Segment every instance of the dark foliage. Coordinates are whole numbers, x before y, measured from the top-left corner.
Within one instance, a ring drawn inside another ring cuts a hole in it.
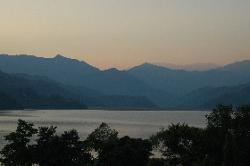
[[[166,159],[170,165],[179,165],[177,164],[181,163],[184,165],[199,165],[204,157],[205,157],[202,152],[204,151],[203,146],[204,130],[202,129],[187,126],[186,124],[181,124],[173,125],[173,124],[168,127],[168,129],[160,131],[156,135],[152,137],[153,142],[159,147],[162,154]]]
[[[56,133],[56,128],[52,126],[50,127],[43,127],[39,128],[39,132],[37,142],[37,144],[33,146],[33,151],[35,155],[34,160],[38,165],[43,166],[80,166],[87,165],[91,163],[91,155],[87,152],[84,144],[80,139],[76,130],[67,131],[62,134],[61,136],[57,136]]]
[[[190,127],[184,124],[179,124],[168,126],[170,127],[159,132],[151,138],[156,148],[159,148],[164,157],[165,165],[174,166],[181,164],[185,166],[203,166],[247,166],[250,162],[250,106],[243,106],[235,109],[231,106],[226,106],[220,105],[207,116],[207,127],[204,129]]]
[[[56,127],[51,126],[47,127],[34,128],[32,124],[19,119],[16,131],[9,134],[5,138],[8,143],[0,152],[2,165],[7,166],[31,166],[35,164],[41,166],[180,166],[248,166],[250,162],[250,106],[242,106],[236,109],[231,106],[226,106],[220,105],[207,116],[207,127],[203,128],[191,127],[186,124],[172,124],[167,128],[160,131],[149,140],[145,139],[137,139],[126,136],[121,138],[118,137],[118,132],[107,125],[103,123],[90,134],[85,141],[81,141],[76,130],[66,131],[60,135],[56,135]],[[150,158],[153,147],[159,150],[162,156],[157,156],[160,158]],[[95,158],[90,154],[96,152]]]
[[[147,165],[152,148],[151,143],[147,140],[137,139],[133,139],[126,136],[127,137],[123,137],[118,140],[108,142],[104,145],[102,150],[98,157],[99,158],[98,165],[103,166],[143,166]]]
[[[86,140],[90,148],[91,149],[95,150],[97,153],[101,153],[104,147],[107,143],[112,142],[118,140],[118,131],[115,130],[110,128],[106,123],[103,123],[91,133]]]
[[[147,166],[168,166],[169,165],[167,161],[165,159],[159,158],[154,158],[150,159]]]
[[[35,134],[37,133],[37,129],[33,128],[33,124],[25,122],[26,121],[20,120],[19,119],[18,124],[16,131],[9,134],[10,135],[5,136],[5,138],[9,143],[3,148],[1,152],[0,152],[2,156],[1,161],[3,165],[8,166],[31,166],[32,164],[32,159],[31,146],[29,145],[31,137]]]
[[[249,165],[250,161],[250,106],[241,106],[235,110],[230,106],[223,106],[222,105],[214,109],[212,113],[207,116],[208,121],[207,132],[207,144],[208,158],[207,162],[214,165],[240,166],[245,166]]]
[[[98,159],[96,163],[97,166],[129,166],[127,165],[134,166],[143,166],[147,165],[152,148],[151,142],[148,140],[137,139],[129,138],[128,136],[120,138],[118,138],[118,132],[115,130],[110,128],[107,124],[103,123],[88,136],[87,141],[91,148],[97,152],[98,154]]]
[[[33,124],[28,123],[22,120],[19,120],[17,129],[15,132],[11,133],[5,137],[10,143],[5,146],[1,152],[2,157],[1,161],[4,166],[31,166],[35,164],[42,166],[86,166],[91,165],[91,155],[87,151],[84,144],[80,139],[76,130],[66,131],[60,136],[56,135],[56,127],[40,127],[39,130],[33,128]],[[36,135],[38,137],[35,142],[31,144],[31,137]]]

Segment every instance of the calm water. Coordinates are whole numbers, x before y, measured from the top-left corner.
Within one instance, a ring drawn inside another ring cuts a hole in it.
[[[184,122],[190,125],[199,127],[203,127],[206,125],[205,116],[208,112],[200,111],[112,111],[90,110],[40,110],[38,111],[10,111],[0,112],[0,145],[4,144],[3,139],[3,135],[5,135],[16,128],[16,123],[18,119],[22,119],[33,123],[37,126],[44,126],[53,125],[58,127],[58,132],[71,129],[77,129],[81,137],[84,138],[92,131],[102,122],[106,122],[113,128],[118,130],[120,136],[128,135],[132,137],[140,137],[147,138],[151,135],[158,131],[161,127],[167,127],[170,123]]]

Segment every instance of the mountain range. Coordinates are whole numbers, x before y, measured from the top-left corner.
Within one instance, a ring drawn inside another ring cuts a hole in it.
[[[136,97],[132,96],[107,95],[103,95],[97,91],[82,87],[67,85],[51,80],[46,77],[40,76],[34,76],[23,74],[9,74],[0,72],[0,110],[3,109],[85,109],[88,107],[97,108],[118,109],[128,109],[132,108],[137,109],[144,109],[155,108],[156,106],[150,101],[146,97],[140,96]]]
[[[158,108],[185,109],[205,109],[210,108],[216,104],[225,103],[236,105],[250,103],[249,98],[250,86],[250,61],[247,60],[203,71],[192,71],[180,69],[171,69],[163,66],[147,63],[132,68],[127,70],[120,70],[113,68],[106,70],[101,70],[84,62],[58,55],[52,58],[46,58],[27,55],[12,55],[0,54],[0,69],[3,73],[1,74],[28,81],[35,92],[43,97],[59,96],[63,104],[67,101],[78,103],[71,105],[93,108],[124,109],[154,109]],[[15,103],[21,103],[26,102],[17,100],[20,96],[13,97],[18,88],[11,91],[3,91],[8,84],[1,84],[0,95],[2,92],[2,103],[7,103],[5,95],[9,98],[15,98]],[[49,106],[37,104],[37,108],[42,107],[48,107],[56,104],[52,103]],[[30,105],[20,104],[26,108],[32,108]],[[51,89],[43,90],[46,87],[51,87]],[[48,99],[43,99],[44,102]]]

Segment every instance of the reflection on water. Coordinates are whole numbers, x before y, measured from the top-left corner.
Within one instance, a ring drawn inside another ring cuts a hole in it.
[[[193,126],[203,127],[206,125],[205,119],[205,115],[209,112],[199,111],[112,111],[90,110],[39,110],[37,111],[0,111],[0,145],[4,144],[3,143],[3,135],[5,135],[16,128],[16,123],[18,119],[22,119],[33,123],[37,126],[46,126],[50,125],[57,126],[57,131],[60,132],[71,129],[77,129],[81,137],[84,138],[92,131],[102,122],[106,122],[113,128],[118,130],[120,136],[128,135],[132,137],[140,137],[147,138],[158,130],[163,127],[167,127],[169,124],[181,122],[182,123],[186,123]]]

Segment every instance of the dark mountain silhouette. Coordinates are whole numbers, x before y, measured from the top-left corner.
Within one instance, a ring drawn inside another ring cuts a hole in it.
[[[160,66],[147,63],[134,67],[126,71],[121,71],[114,68],[102,71],[90,65],[83,61],[67,58],[61,55],[51,58],[44,58],[27,55],[14,56],[4,55],[0,55],[0,70],[10,74],[24,78],[34,84],[30,85],[35,91],[38,84],[40,90],[39,94],[46,97],[56,95],[60,96],[67,99],[73,99],[92,108],[137,108],[139,109],[144,108],[167,107],[176,108],[185,107],[187,108],[208,107],[210,102],[219,103],[215,100],[223,102],[220,96],[226,95],[217,93],[224,92],[232,93],[231,89],[240,94],[241,90],[237,91],[239,85],[250,83],[250,61],[244,61],[238,62],[214,69],[206,71],[197,71],[175,70]],[[14,100],[18,105],[18,101],[10,95],[11,93],[4,91],[0,89],[0,93],[7,98]],[[244,103],[243,101],[237,100],[236,103]],[[45,86],[46,79],[50,84]],[[200,97],[200,105],[196,101]],[[216,93],[212,90],[218,88]],[[52,87],[49,90],[44,87]],[[212,89],[208,89],[205,87],[212,87]],[[45,93],[50,90],[49,95]],[[217,94],[218,98],[214,97]],[[53,87],[51,84],[53,81]]]
[[[228,86],[233,86],[250,82],[250,72],[245,72],[249,68],[250,70],[250,63],[247,63],[244,61],[237,63],[237,65],[233,64],[220,68],[202,72],[192,71],[178,70],[174,70],[159,66],[150,64],[147,63],[133,68],[127,71],[128,73],[139,79],[143,81],[152,87],[156,87],[161,90],[168,92],[174,95],[181,96],[186,94],[196,89],[209,86],[215,87]],[[243,67],[241,67],[241,63]]]
[[[7,109],[14,110],[19,109],[23,109],[23,106],[19,104],[18,104],[16,100],[10,96],[2,92],[0,92],[0,110]]]
[[[1,97],[0,104],[0,109],[76,109],[80,108],[82,109],[87,107],[75,98],[69,95],[68,91],[52,81],[44,79],[40,77],[32,77],[21,74],[7,74],[0,72],[0,93]]]
[[[71,85],[75,85],[82,86],[81,82],[85,81],[85,79],[86,75],[93,74],[99,72],[99,69],[96,68],[82,61],[80,61],[73,59],[67,58],[60,55],[58,55],[53,58],[45,58],[26,55],[11,56],[2,54],[1,56],[0,54],[0,70],[7,73],[23,73],[31,75],[34,75],[45,76],[56,81]]]
[[[116,69],[111,69],[102,71],[84,62],[68,58],[58,55],[53,58],[44,58],[27,55],[14,56],[4,55],[0,55],[0,70],[9,73],[23,73],[31,75],[35,75],[44,76],[61,83],[72,86],[85,87],[91,89],[93,89],[106,96],[114,95],[123,96],[145,96],[156,104],[160,105],[169,101],[172,97],[168,93],[157,90],[154,88],[147,85],[147,84],[124,71],[120,71]],[[92,93],[92,96],[101,96],[94,93]]]
[[[146,97],[140,96],[135,97],[131,96],[107,96],[103,95],[97,91],[82,87],[78,87],[66,85],[50,80],[48,78],[40,76],[32,76],[24,74],[8,74],[0,72],[0,109],[82,109],[87,108],[86,105],[92,108],[106,108],[113,109],[118,108],[127,109],[131,108],[135,109],[156,108],[156,105],[147,99]]]
[[[245,105],[250,104],[250,83],[247,84],[246,84],[230,87],[216,87],[218,88],[211,87],[207,87],[199,89],[196,90],[186,95],[179,100],[178,99],[176,105],[181,108],[192,108],[197,109],[195,108],[201,109],[199,108],[209,109],[214,107],[219,104],[229,105],[232,104],[235,106]]]
[[[88,78],[84,84],[86,86],[91,88],[96,89],[104,94],[109,95],[115,95],[136,96],[144,96],[146,97],[158,105],[162,105],[170,102],[172,98],[172,96],[168,94],[169,93],[163,91],[157,90],[153,87],[148,86],[147,84],[142,81],[141,81],[133,76],[129,75],[126,71],[120,71],[116,69],[109,69],[95,74],[89,77]]]

